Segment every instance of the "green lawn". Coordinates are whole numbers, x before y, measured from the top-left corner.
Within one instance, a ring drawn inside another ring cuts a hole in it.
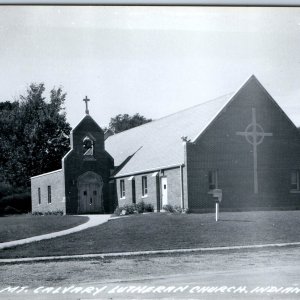
[[[136,215],[111,220],[99,226],[59,238],[24,245],[0,251],[0,258],[63,255],[114,252],[146,250],[169,249],[223,246],[244,245],[289,242],[300,242],[300,211],[269,211],[267,212],[247,212],[221,213],[220,222],[215,222],[213,214],[190,214],[174,215],[159,213]]]
[[[0,242],[6,242],[30,237],[38,235],[45,234],[52,232],[59,231],[73,227],[81,224],[87,221],[88,219],[87,217],[77,216],[56,216],[52,215],[44,216],[20,215],[15,215],[11,216],[6,216],[0,217]]]

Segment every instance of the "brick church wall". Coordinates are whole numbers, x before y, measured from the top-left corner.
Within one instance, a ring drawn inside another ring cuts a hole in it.
[[[66,212],[65,205],[65,197],[63,173],[61,169],[56,171],[36,176],[31,178],[32,203],[32,212],[44,212],[42,213],[53,211],[61,211]],[[48,203],[48,186],[52,187],[51,188],[51,203]],[[39,204],[38,190],[40,187],[41,203]]]
[[[133,176],[135,179],[136,203],[143,201],[146,203],[152,204],[153,205],[155,210],[157,210],[157,195],[156,176],[152,176],[153,172],[149,173],[141,174]],[[127,180],[131,177],[129,176],[130,177],[125,177],[116,179],[117,186],[118,204],[120,206],[122,206],[126,204],[132,204],[133,202],[132,191],[132,180]],[[147,195],[145,196],[142,195],[142,176],[146,176],[147,178]],[[125,189],[125,198],[121,198],[120,191],[120,181],[124,179]]]
[[[153,172],[151,173],[141,174],[137,176],[136,177],[136,198],[137,202],[143,201],[146,203],[152,204],[153,205],[155,210],[157,210],[157,199],[156,197],[157,193],[156,180],[156,176],[152,177]],[[146,175],[147,181],[147,195],[145,196],[142,195],[142,177]]]
[[[130,178],[128,177],[122,177],[124,178],[120,178],[116,179],[117,196],[118,202],[118,207],[123,206],[128,204],[132,204],[132,194],[131,185],[131,181],[127,180]],[[124,180],[125,190],[125,197],[121,197],[120,190],[120,181],[123,180]]]
[[[134,177],[135,181],[136,199],[136,203],[143,201],[146,203],[149,203],[153,205],[155,211],[159,211],[161,208],[161,188],[159,183],[160,177],[162,175],[168,178],[168,198],[169,204],[173,205],[181,206],[181,193],[180,170],[181,169],[177,168],[162,170],[162,172],[158,172],[158,175],[152,176],[154,172],[135,175]],[[126,204],[133,204],[132,191],[132,180],[128,180],[130,177],[117,178],[116,181],[117,190],[118,206],[122,206]],[[147,196],[142,196],[142,179],[143,175],[147,177],[147,183],[148,191]],[[120,190],[120,181],[124,179],[125,189],[125,197],[121,199]],[[185,192],[186,190],[186,175],[184,180],[185,184]]]
[[[221,210],[227,210],[262,208],[288,208],[300,207],[300,193],[290,193],[290,175],[292,170],[296,169],[300,170],[300,136],[298,130],[287,118],[266,92],[258,83],[252,80],[240,90],[233,100],[209,127],[196,142],[187,144],[187,157],[188,195],[189,207],[193,210],[213,209],[214,203],[208,189],[208,176],[209,170],[218,170],[218,186],[223,192],[223,200],[220,205]],[[252,122],[252,107],[256,108],[257,123],[263,127],[264,131],[274,135],[265,137],[262,143],[257,146],[258,164],[258,193],[254,194],[253,146],[247,142],[245,136],[236,135],[237,132],[244,132],[246,127]]]

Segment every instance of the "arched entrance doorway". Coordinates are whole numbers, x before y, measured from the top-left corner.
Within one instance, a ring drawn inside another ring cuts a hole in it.
[[[102,191],[103,187],[103,181],[101,176],[91,171],[88,171],[78,177],[77,183],[78,191],[78,213],[99,213],[103,212],[103,195]]]

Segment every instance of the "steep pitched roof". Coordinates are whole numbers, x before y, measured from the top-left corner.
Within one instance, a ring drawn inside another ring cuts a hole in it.
[[[170,115],[143,125],[109,137],[105,142],[105,148],[113,157],[116,166],[120,166],[128,157],[132,156],[124,166],[115,175],[116,177],[149,171],[161,169],[166,167],[177,166],[184,163],[184,149],[181,137],[186,137],[190,140],[194,140],[212,121],[222,109],[230,100],[233,94],[229,94]]]
[[[94,125],[99,129],[97,130],[103,131],[101,127],[98,124],[91,116],[92,115],[86,114],[81,120],[75,127],[72,131],[74,132],[74,131],[78,130],[82,127],[84,123],[89,123]]]

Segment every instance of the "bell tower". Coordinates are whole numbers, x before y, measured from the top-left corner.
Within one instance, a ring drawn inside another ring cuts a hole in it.
[[[71,149],[67,155],[63,158],[63,164],[65,180],[66,198],[66,205],[67,213],[97,213],[110,212],[111,202],[108,185],[111,170],[114,168],[113,158],[105,151],[104,138],[104,132],[94,119],[90,116],[89,105],[90,99],[86,96],[83,100],[85,103],[85,115],[76,127],[71,131]]]

